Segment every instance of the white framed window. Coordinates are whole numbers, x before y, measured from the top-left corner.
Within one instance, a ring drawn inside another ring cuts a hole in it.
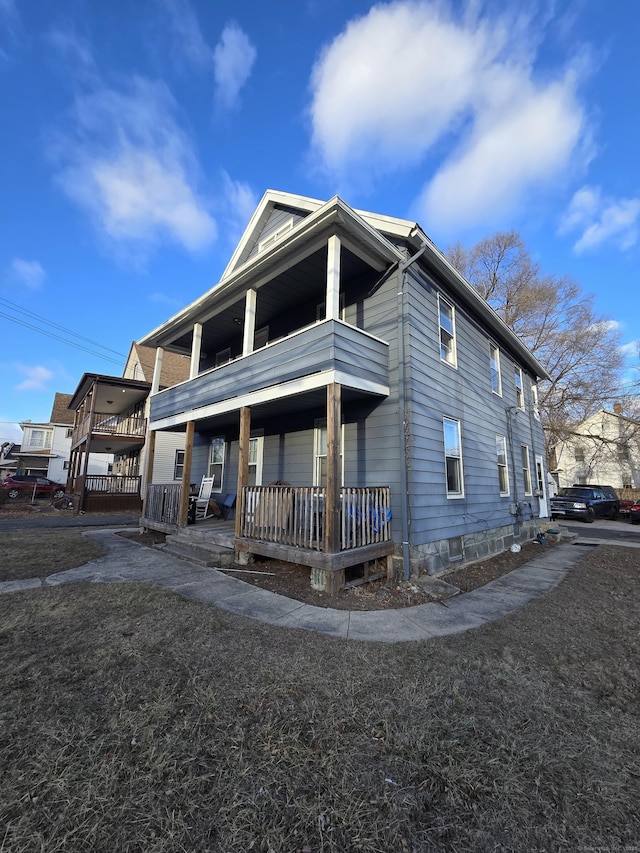
[[[219,493],[222,491],[224,476],[224,470],[226,451],[226,444],[224,436],[215,436],[211,438],[209,448],[209,456],[207,474],[208,477],[214,477],[213,487],[212,491]]]
[[[440,295],[438,295],[439,323],[440,347],[440,352],[441,360],[455,367],[457,362],[455,331],[455,314],[454,307]]]
[[[529,448],[525,445],[521,445],[521,460],[525,495],[532,495],[532,486]]]
[[[490,342],[490,362],[491,384],[492,392],[499,396],[502,396],[501,374],[500,359],[500,352],[498,347],[494,344]]]
[[[52,439],[52,431],[48,430],[32,429],[30,435],[29,446],[34,448],[43,449],[47,449],[51,447]]]
[[[583,447],[577,446],[574,449],[574,459],[576,462],[583,463],[585,462],[585,451]]]
[[[173,480],[182,480],[184,470],[185,450],[176,450],[175,453],[174,467],[174,471]]]
[[[510,493],[507,457],[506,437],[500,435],[496,435],[496,458],[498,470],[499,489],[501,496],[508,496]]]
[[[314,423],[314,457],[313,486],[327,486],[327,424],[326,419],[316,419]],[[344,457],[344,428],[342,425],[340,436],[340,455],[339,466],[341,485],[344,481],[343,461]]]
[[[464,489],[462,455],[461,434],[460,422],[455,419],[444,417],[443,423],[445,470],[447,498],[457,498],[464,497]]]
[[[66,432],[65,437],[68,439],[73,437],[73,427],[70,427],[66,429]]]
[[[249,441],[248,458],[248,486],[262,485],[263,453],[264,436],[252,436]]]
[[[516,397],[516,404],[519,409],[524,410],[525,406],[524,395],[523,374],[521,368],[516,368],[514,374]]]
[[[532,383],[531,387],[531,391],[533,407],[533,414],[536,420],[540,420],[539,398],[538,391],[538,387],[536,383]]]

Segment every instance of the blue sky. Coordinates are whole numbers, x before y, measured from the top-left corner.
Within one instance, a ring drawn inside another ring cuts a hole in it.
[[[257,202],[268,187],[326,199],[337,193],[354,207],[417,220],[441,249],[457,241],[469,245],[499,230],[518,230],[545,272],[574,277],[594,297],[596,310],[618,324],[634,378],[640,337],[638,111],[640,100],[640,5],[635,0],[543,2],[397,2],[374,4],[357,0],[135,0],[0,0],[0,303],[1,355],[0,440],[21,438],[17,421],[48,420],[55,391],[72,393],[84,371],[121,375],[129,345],[215,284]]]

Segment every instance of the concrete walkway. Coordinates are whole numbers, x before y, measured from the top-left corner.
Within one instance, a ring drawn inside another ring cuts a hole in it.
[[[574,565],[588,553],[588,548],[573,544],[557,545],[532,561],[474,591],[457,595],[443,603],[436,602],[405,608],[374,611],[350,611],[312,606],[254,586],[215,569],[199,567],[117,535],[113,529],[85,532],[109,549],[107,554],[82,566],[45,577],[0,583],[0,594],[79,581],[95,583],[131,582],[149,582],[187,598],[213,604],[222,609],[281,627],[306,629],[349,640],[388,642],[418,641],[463,632],[503,617],[556,587]]]

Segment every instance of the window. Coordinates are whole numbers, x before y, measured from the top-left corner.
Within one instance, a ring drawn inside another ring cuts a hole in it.
[[[227,363],[231,360],[231,348],[229,347],[216,353],[215,362],[216,367],[223,365]]]
[[[314,461],[313,482],[314,486],[320,486],[325,487],[327,484],[327,430],[326,419],[316,419],[314,429]],[[341,473],[341,483],[343,480],[343,454],[344,432],[341,428],[339,469]]]
[[[29,446],[35,448],[46,449],[51,447],[52,434],[50,430],[46,430],[32,429],[30,439]]]
[[[502,395],[500,362],[500,354],[499,349],[495,344],[490,344],[490,360],[491,384],[492,392],[500,396]]]
[[[522,444],[521,449],[521,454],[523,478],[525,495],[532,495],[532,486],[528,446]]]
[[[576,462],[584,463],[585,459],[585,452],[584,448],[577,446],[574,450],[574,458]]]
[[[506,446],[506,437],[497,434],[496,439],[496,453],[498,470],[499,486],[501,496],[506,496],[510,494],[509,485]]]
[[[72,438],[73,434],[73,428],[71,427],[72,428],[67,428],[66,433],[66,438]]]
[[[210,439],[209,458],[207,476],[214,477],[213,491],[218,493],[222,491],[224,471],[225,455],[225,437],[217,436]]]
[[[71,461],[67,460],[63,462],[63,470],[69,470],[70,466],[70,462]]]
[[[524,402],[524,391],[522,370],[519,368],[515,368],[515,380],[516,400],[516,404],[519,409],[524,410],[525,407]]]
[[[453,366],[456,366],[455,325],[454,308],[440,295],[438,296],[439,308],[440,348],[441,360]]]
[[[533,414],[536,419],[540,421],[540,412],[539,405],[538,388],[536,383],[532,383],[531,389],[533,405]]]
[[[173,479],[181,481],[183,476],[184,468],[185,450],[175,450],[174,472]]]
[[[262,485],[263,444],[264,440],[263,436],[250,437],[249,443],[248,458],[248,486]]]
[[[445,466],[447,498],[464,497],[460,421],[444,417],[443,422]]]

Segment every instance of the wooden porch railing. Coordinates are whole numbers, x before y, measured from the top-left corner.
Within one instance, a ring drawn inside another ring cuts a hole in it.
[[[144,515],[145,519],[167,525],[178,525],[182,484],[148,484],[146,488],[146,495],[144,507]]]
[[[320,551],[324,551],[324,520],[326,489],[319,487],[260,486],[244,487],[242,507],[241,532],[242,537]],[[391,540],[390,491],[388,487],[371,487],[367,488],[343,488],[340,497],[340,547],[342,551]]]
[[[86,493],[132,494],[140,494],[140,476],[104,475],[87,474],[84,483]]]
[[[74,429],[73,438],[74,442],[93,433],[127,436],[144,437],[146,428],[146,419],[143,415],[136,413],[123,413],[117,414],[97,412],[92,414],[87,414]]]

